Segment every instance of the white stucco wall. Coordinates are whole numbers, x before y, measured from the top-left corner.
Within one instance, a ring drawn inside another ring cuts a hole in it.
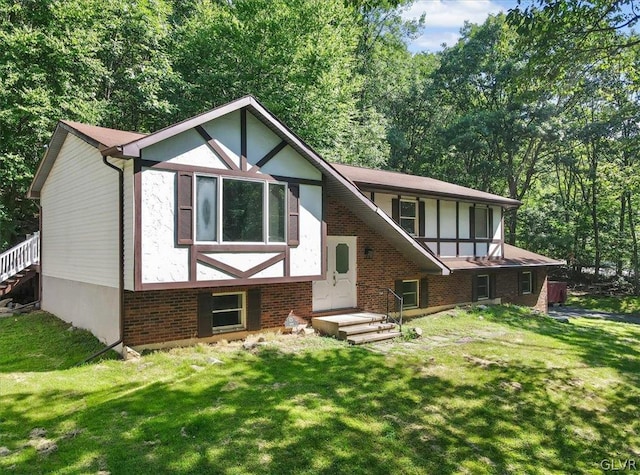
[[[247,113],[247,159],[249,164],[254,165],[276,146],[283,140],[265,126],[256,118],[251,113]]]
[[[456,205],[455,201],[441,200],[440,203],[440,238],[456,238]]]
[[[306,160],[301,157],[293,148],[287,146],[261,168],[261,172],[272,175],[317,180],[322,180],[322,174]]]
[[[189,250],[184,247],[177,247],[175,233],[175,217],[176,173],[169,171],[161,171],[153,169],[143,169],[141,180],[141,197],[142,201],[141,214],[141,261],[142,283],[179,282],[188,281],[189,273]]]
[[[228,168],[224,163],[211,149],[205,142],[203,138],[194,130],[190,129],[166,140],[152,145],[142,150],[142,159],[163,162],[167,162],[177,164],[224,169]]]
[[[290,257],[291,261],[290,266],[291,275],[296,276],[319,275],[323,266],[321,261],[322,251],[321,239],[322,233],[322,189],[320,186],[306,185],[300,185],[300,222],[299,227],[300,239],[300,243],[297,247],[290,249]]]

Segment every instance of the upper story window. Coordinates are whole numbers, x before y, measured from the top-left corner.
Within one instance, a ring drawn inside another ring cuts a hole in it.
[[[476,207],[474,211],[475,238],[489,238],[489,212],[488,208]]]
[[[197,241],[204,242],[285,242],[285,185],[258,180],[249,180],[199,175],[196,178],[196,208],[195,233]]]
[[[417,234],[417,201],[400,200],[400,224],[403,229],[413,236]]]

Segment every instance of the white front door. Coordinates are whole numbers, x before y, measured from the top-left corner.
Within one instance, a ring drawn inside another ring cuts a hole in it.
[[[356,281],[357,277],[356,266],[357,237],[347,236],[348,237],[327,236],[327,273],[326,280],[317,281],[313,282],[313,311],[321,311],[345,308],[354,308],[357,304],[357,298]]]

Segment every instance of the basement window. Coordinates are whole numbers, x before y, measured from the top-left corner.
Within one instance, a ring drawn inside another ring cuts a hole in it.
[[[485,300],[490,298],[490,282],[489,275],[478,275],[476,282],[476,294],[478,300]]]
[[[532,286],[533,281],[531,272],[522,272],[520,278],[520,290],[521,294],[531,294],[532,292],[533,284]]]
[[[218,330],[229,329],[235,327],[244,327],[246,311],[246,294],[243,292],[235,293],[213,294],[211,304],[212,324],[213,330]]]
[[[418,307],[419,299],[419,280],[406,280],[402,282],[403,309],[412,309]]]

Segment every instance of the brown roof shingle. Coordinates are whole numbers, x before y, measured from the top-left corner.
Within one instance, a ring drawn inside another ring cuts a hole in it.
[[[72,121],[62,120],[61,123],[62,123],[89,139],[102,145],[107,148],[128,143],[146,136],[145,134],[114,129],[96,126]]]
[[[508,208],[517,207],[521,204],[520,201],[458,185],[431,178],[390,171],[377,170],[342,164],[332,164],[338,171],[362,189],[386,189],[392,191],[404,191],[413,194],[449,197],[456,199],[465,199],[473,201],[499,204]]]
[[[442,262],[446,264],[449,269],[454,270],[467,270],[493,268],[552,266],[563,265],[563,261],[556,260],[509,244],[504,244],[504,256],[501,258],[440,258]]]

